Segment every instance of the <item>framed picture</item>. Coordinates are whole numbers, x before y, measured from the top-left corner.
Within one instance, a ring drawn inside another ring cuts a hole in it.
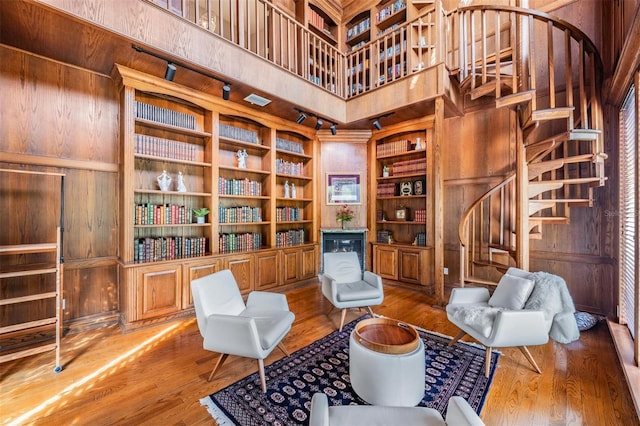
[[[344,204],[361,204],[361,174],[341,174],[327,173],[327,205]]]

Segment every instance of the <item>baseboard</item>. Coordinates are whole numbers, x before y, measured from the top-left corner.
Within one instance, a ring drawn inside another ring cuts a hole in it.
[[[640,420],[640,366],[634,364],[634,353],[633,340],[629,331],[626,327],[607,319],[607,323],[619,358],[620,364],[624,373],[631,396],[633,400],[638,417]]]

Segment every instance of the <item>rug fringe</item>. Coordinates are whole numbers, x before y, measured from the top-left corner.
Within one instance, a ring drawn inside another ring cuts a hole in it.
[[[206,406],[208,412],[214,419],[219,426],[228,425],[235,426],[235,423],[225,415],[222,411],[212,400],[210,396],[201,399],[200,400],[201,405]]]

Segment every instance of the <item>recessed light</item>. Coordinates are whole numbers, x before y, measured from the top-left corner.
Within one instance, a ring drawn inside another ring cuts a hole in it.
[[[267,99],[256,94],[251,93],[253,94],[251,94],[244,98],[244,100],[252,104],[257,105],[263,107],[271,102],[271,100]]]

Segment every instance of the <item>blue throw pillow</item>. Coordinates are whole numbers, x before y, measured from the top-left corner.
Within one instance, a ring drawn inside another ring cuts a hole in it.
[[[585,331],[591,328],[596,325],[599,320],[596,316],[586,312],[575,312],[574,314],[577,324],[579,331]]]

